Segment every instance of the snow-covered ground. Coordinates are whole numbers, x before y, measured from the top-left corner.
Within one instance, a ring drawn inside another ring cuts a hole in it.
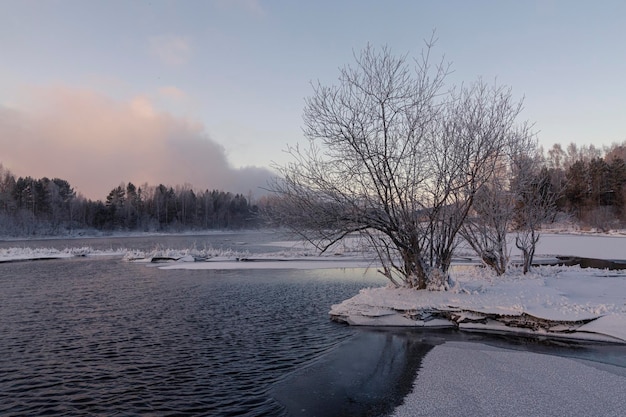
[[[330,313],[336,320],[355,325],[375,326],[458,327],[462,330],[501,333],[515,333],[554,338],[591,340],[626,343],[626,271],[608,271],[575,267],[544,266],[536,268],[530,274],[511,273],[504,277],[497,277],[482,269],[466,268],[453,274],[456,284],[450,291],[416,291],[411,289],[384,287],[363,289],[359,294],[332,307]]]
[[[111,250],[107,251],[95,250],[89,247],[69,248],[61,250],[50,248],[11,247],[13,248],[0,248],[0,263],[7,262],[37,260],[46,260],[88,256],[123,256],[125,252]]]
[[[452,273],[456,285],[449,291],[418,291],[386,287],[365,289],[352,298],[332,307],[330,313],[335,319],[354,325],[379,326],[457,327],[462,330],[501,333],[516,333],[555,338],[593,340],[626,343],[626,270],[614,271],[575,267],[544,266],[534,268],[531,273],[524,275],[512,268],[505,277],[498,277],[485,268],[457,267]],[[550,259],[555,256],[575,256],[608,260],[626,260],[626,237],[622,235],[594,235],[544,234],[540,240],[536,256]],[[512,252],[513,259],[519,254]]]
[[[439,416],[443,417],[474,416],[623,416],[626,409],[626,369],[615,366],[575,359],[499,348],[477,343],[457,342],[448,342],[433,348],[425,357],[413,385],[413,391],[395,411],[393,417]]]

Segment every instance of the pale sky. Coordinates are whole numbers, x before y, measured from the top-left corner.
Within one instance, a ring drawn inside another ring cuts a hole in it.
[[[176,185],[188,183],[196,187],[248,193],[265,186],[271,162],[285,163],[285,145],[303,141],[301,117],[305,98],[312,93],[311,82],[336,83],[339,67],[353,62],[353,53],[368,44],[390,46],[395,53],[417,56],[434,28],[438,41],[435,52],[454,64],[450,83],[471,82],[479,77],[512,86],[514,96],[525,99],[524,119],[534,123],[543,147],[557,143],[601,146],[626,141],[626,1],[389,1],[371,0],[335,1],[207,0],[197,1],[119,0],[86,1],[38,0],[0,0],[0,162],[17,176],[62,177],[88,198],[101,199],[121,182]]]

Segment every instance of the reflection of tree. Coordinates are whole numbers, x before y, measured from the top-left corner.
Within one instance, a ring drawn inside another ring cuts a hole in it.
[[[380,392],[379,401],[366,409],[364,415],[387,415],[396,407],[401,404],[403,400],[413,389],[413,383],[421,367],[423,358],[438,344],[444,342],[432,339],[428,341],[410,332],[383,332],[378,336],[384,339],[384,346],[375,367],[371,371],[358,388],[358,392],[370,395],[374,392]]]
[[[285,407],[288,415],[302,415],[302,410],[306,408],[306,415],[320,415],[332,417],[355,416],[373,416],[388,415],[398,406],[411,391],[423,359],[432,348],[443,342],[434,338],[424,338],[424,334],[399,330],[383,331],[363,331],[347,342],[338,347],[304,370],[298,371],[276,385],[272,393]]]

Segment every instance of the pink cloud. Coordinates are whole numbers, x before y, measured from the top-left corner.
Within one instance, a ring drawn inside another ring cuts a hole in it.
[[[188,183],[196,187],[246,193],[250,191],[258,193],[260,187],[265,186],[271,172],[263,168],[236,169],[230,166],[223,147],[211,139],[202,124],[155,110],[149,99],[140,96],[128,102],[119,102],[89,90],[80,90],[64,87],[32,90],[30,104],[19,110],[0,107],[0,162],[19,176],[58,177],[68,180],[77,190],[89,198],[103,199],[112,188],[123,182],[175,185]]]
[[[189,99],[188,95],[182,90],[174,86],[164,86],[158,89],[159,95],[167,99],[170,99],[176,101],[183,101]]]

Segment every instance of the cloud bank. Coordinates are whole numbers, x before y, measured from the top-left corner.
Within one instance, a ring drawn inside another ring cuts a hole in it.
[[[155,110],[148,98],[138,97],[126,102],[119,102],[89,90],[80,90],[64,87],[56,87],[31,91],[29,104],[18,110],[0,106],[0,162],[17,176],[56,177],[66,179],[79,192],[91,199],[104,199],[110,190],[123,182],[175,185],[188,183],[197,189],[218,189],[231,192],[260,194],[272,174],[268,169],[258,167],[234,168],[229,163],[223,147],[211,139],[202,124]]]

